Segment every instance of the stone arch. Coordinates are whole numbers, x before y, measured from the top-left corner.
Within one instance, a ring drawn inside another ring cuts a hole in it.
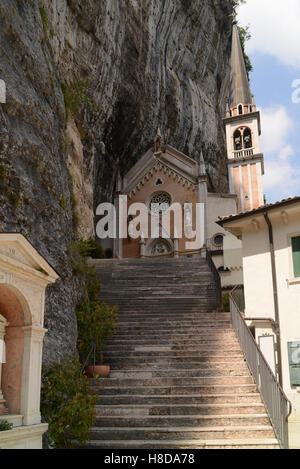
[[[243,147],[246,149],[252,148],[252,133],[249,127],[247,127],[244,129],[243,136]]]
[[[26,306],[26,300],[20,292],[11,286],[5,284],[0,286],[0,313],[7,322],[4,338],[6,360],[2,367],[2,374],[1,385],[7,409],[10,414],[16,415],[21,414],[22,383],[23,379],[24,347],[24,327],[30,325],[30,315]]]
[[[242,138],[242,134],[240,129],[236,129],[238,130],[235,130],[233,138],[234,138],[234,149],[235,151],[239,151],[242,150],[242,145],[243,143]]]
[[[171,239],[159,238],[155,239],[152,239],[148,240],[146,247],[146,254],[147,256],[156,257],[168,255],[173,255],[174,251],[174,244]]]

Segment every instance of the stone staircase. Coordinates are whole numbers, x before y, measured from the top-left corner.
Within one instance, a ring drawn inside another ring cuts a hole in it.
[[[112,367],[110,379],[92,380],[92,384],[99,392],[96,423],[90,434],[91,441],[87,443],[86,448],[125,449],[199,449],[203,448],[222,449],[275,449],[279,447],[263,403],[249,371],[231,323],[229,313],[216,312],[216,293],[212,275],[205,260],[192,258],[176,259],[93,261],[102,281],[102,299],[108,303],[120,305],[118,335],[108,343],[105,352],[105,359]]]

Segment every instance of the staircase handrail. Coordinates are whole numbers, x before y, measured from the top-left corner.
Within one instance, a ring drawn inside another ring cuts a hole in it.
[[[222,291],[221,280],[220,275],[216,267],[212,258],[211,251],[206,247],[205,246],[202,250],[202,257],[205,257],[206,260],[213,276],[216,289],[217,301],[218,306],[222,306]]]
[[[247,362],[249,368],[260,393],[276,435],[282,449],[288,449],[289,445],[288,436],[288,419],[292,411],[292,405],[282,388],[280,384],[261,351],[255,339],[247,325],[245,319],[240,311],[236,302],[233,296],[235,289],[230,294],[230,308],[232,323],[234,329],[237,335]]]

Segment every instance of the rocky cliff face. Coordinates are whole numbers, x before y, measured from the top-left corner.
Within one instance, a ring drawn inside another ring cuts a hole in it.
[[[50,362],[75,351],[76,323],[74,315],[75,287],[67,248],[74,238],[73,192],[77,203],[77,210],[80,215],[78,230],[80,236],[87,237],[93,233],[93,207],[102,201],[111,199],[118,167],[124,174],[151,145],[159,126],[168,142],[197,160],[202,149],[206,160],[212,189],[219,192],[227,189],[224,138],[221,122],[224,113],[227,87],[226,80],[229,64],[233,0],[0,0],[0,78],[6,81],[7,103],[0,106],[0,231],[22,232],[61,275],[61,279],[47,294],[45,326],[49,329],[45,343],[45,362]]]

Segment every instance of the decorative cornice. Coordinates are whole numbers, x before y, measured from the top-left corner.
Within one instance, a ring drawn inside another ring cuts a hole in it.
[[[250,119],[256,118],[258,121],[259,135],[261,135],[261,126],[260,111],[255,111],[255,112],[229,117],[223,119],[224,126],[231,123],[235,123],[238,121],[247,121]]]
[[[170,167],[158,160],[154,167],[144,175],[138,183],[132,188],[128,194],[130,200],[139,191],[140,191],[145,184],[147,182],[157,173],[161,171],[166,175],[173,178],[174,181],[176,181],[184,187],[185,187],[189,190],[196,191],[197,187],[196,181],[192,181],[173,168]]]
[[[235,166],[248,164],[250,162],[261,162],[262,166],[262,174],[266,173],[265,172],[264,161],[264,157],[263,153],[258,153],[260,154],[252,155],[247,157],[235,158],[229,159],[227,162],[227,166]]]

